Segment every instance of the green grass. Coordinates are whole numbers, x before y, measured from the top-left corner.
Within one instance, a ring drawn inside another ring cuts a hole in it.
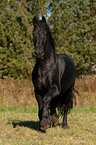
[[[46,130],[46,133],[42,133],[38,131],[39,122],[38,121],[38,117],[37,106],[32,106],[32,108],[31,109],[27,108],[18,108],[4,109],[0,109],[0,145],[67,145],[95,145],[96,141],[96,109],[94,106],[86,107],[74,107],[70,113],[68,115],[68,121],[70,128],[71,129],[63,129],[59,126],[54,127]],[[60,117],[60,124],[62,120]]]

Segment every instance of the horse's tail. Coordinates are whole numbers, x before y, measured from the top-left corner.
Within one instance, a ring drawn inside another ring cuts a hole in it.
[[[73,87],[74,92],[75,92],[80,96],[79,92],[74,88]]]
[[[74,106],[78,105],[77,104],[76,97],[74,93],[72,93],[74,102]],[[72,106],[72,108],[73,108],[73,107]]]
[[[71,109],[75,106],[77,105],[76,96],[74,93],[74,91],[73,93],[74,90],[78,95],[80,93],[73,88],[73,90],[73,91],[72,91],[72,88],[69,88],[63,95],[59,96],[58,104],[57,105],[59,112],[61,116],[64,115],[64,112],[67,107],[68,114],[70,112],[70,108]],[[69,92],[70,92],[70,93],[69,94]],[[64,98],[64,96],[65,96],[65,97]]]
[[[81,99],[81,96],[79,92],[74,88],[73,89],[73,90],[76,94],[77,92],[77,94]],[[73,94],[74,98],[76,100],[76,96],[74,95]],[[75,101],[76,103],[77,105],[77,102]]]

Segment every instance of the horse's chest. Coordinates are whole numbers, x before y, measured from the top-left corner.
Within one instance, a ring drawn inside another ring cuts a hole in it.
[[[38,86],[42,87],[42,88],[46,86],[46,77],[43,75],[38,75],[37,79],[38,81]]]
[[[50,82],[48,76],[49,75],[44,73],[40,72],[39,72],[37,76],[36,83],[39,90],[44,92],[47,91],[50,85],[49,86]]]

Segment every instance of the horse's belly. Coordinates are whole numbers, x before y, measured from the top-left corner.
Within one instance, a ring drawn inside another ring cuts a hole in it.
[[[65,72],[61,79],[61,91],[65,91],[69,89],[72,84],[74,84],[75,80],[75,70],[73,70],[75,69],[71,70],[71,74],[70,71],[65,71]]]
[[[74,79],[70,81],[68,80],[64,80],[61,85],[61,93],[67,91],[70,87],[70,85],[71,87],[73,83],[74,85]]]

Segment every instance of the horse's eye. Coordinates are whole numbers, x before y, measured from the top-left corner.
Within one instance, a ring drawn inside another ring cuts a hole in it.
[[[33,38],[36,39],[36,35],[33,34]]]
[[[34,32],[32,32],[32,33],[34,37]]]
[[[48,33],[44,32],[44,35],[47,36],[47,34]]]
[[[33,31],[32,35],[33,33],[33,37],[36,37],[35,33]]]

